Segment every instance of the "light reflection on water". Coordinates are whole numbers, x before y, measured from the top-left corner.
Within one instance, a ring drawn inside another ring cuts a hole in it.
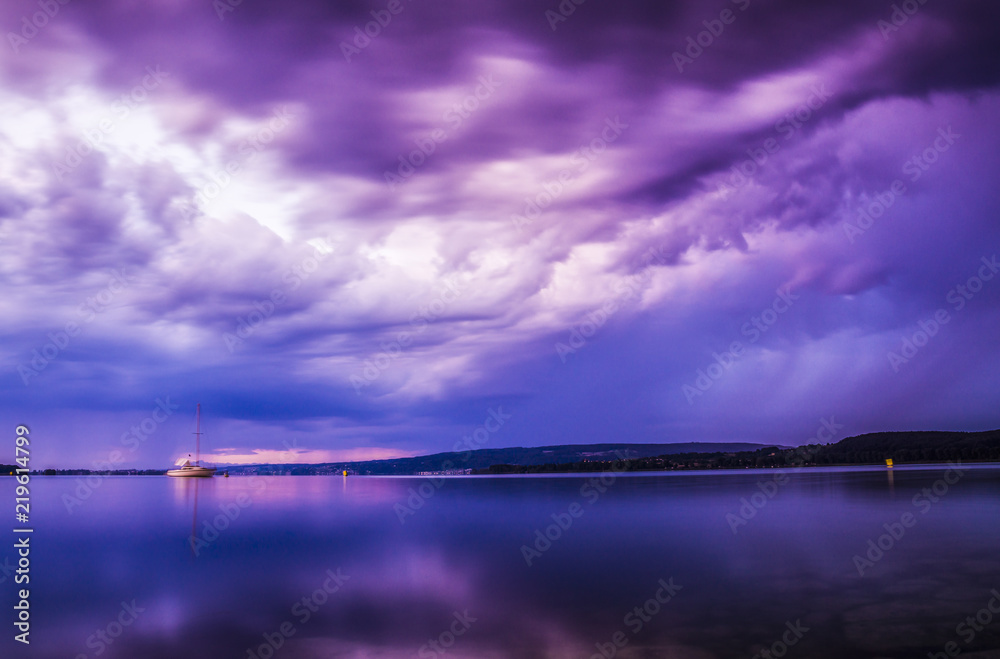
[[[911,499],[946,473],[943,466],[917,469],[818,469],[793,472],[734,535],[727,517],[775,477],[775,470],[625,475],[617,477],[598,496],[580,491],[591,476],[447,478],[401,523],[399,509],[422,500],[413,496],[427,478],[305,477],[174,479],[155,477],[108,477],[69,514],[63,496],[74,496],[79,482],[71,476],[33,479],[32,645],[27,655],[6,634],[0,645],[3,656],[58,657],[228,657],[269,656],[268,637],[278,646],[275,657],[590,657],[616,637],[627,644],[616,656],[749,657],[780,640],[789,622],[810,629],[788,652],[789,657],[912,657],[943,649],[952,640],[966,652],[1000,647],[1000,618],[966,645],[955,626],[987,605],[992,588],[1000,589],[1000,467],[971,468],[924,513]],[[918,520],[861,578],[852,559],[908,511]],[[536,531],[554,524],[553,513],[569,527],[527,566],[520,547],[534,542]],[[655,596],[662,578],[682,588],[641,625],[625,616]],[[107,628],[133,599],[142,610],[131,625]],[[107,646],[94,633],[99,629],[120,633]],[[14,603],[9,582],[3,590],[7,612]],[[13,497],[13,480],[3,480],[0,493]],[[203,541],[191,549],[192,526]],[[331,593],[336,573],[348,577]],[[563,515],[578,503],[580,517]],[[0,559],[14,555],[6,542]]]

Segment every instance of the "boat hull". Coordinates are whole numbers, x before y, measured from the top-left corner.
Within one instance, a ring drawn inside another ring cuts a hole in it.
[[[167,476],[176,477],[211,477],[216,473],[216,469],[204,467],[186,467],[180,469],[168,470],[166,473]]]

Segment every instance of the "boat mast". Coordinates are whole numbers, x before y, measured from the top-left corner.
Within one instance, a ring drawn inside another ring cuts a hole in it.
[[[200,463],[200,438],[201,434],[200,427],[200,403],[197,404],[196,421],[196,430],[194,434],[196,435],[196,464]]]

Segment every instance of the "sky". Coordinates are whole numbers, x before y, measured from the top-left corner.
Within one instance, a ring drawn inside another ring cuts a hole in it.
[[[196,403],[202,403],[203,454],[217,462],[314,462],[418,455],[456,448],[611,442],[744,441],[795,445],[881,430],[1000,428],[1000,222],[996,182],[1000,167],[1000,6],[979,2],[764,1],[673,2],[376,0],[369,2],[222,0],[13,0],[0,6],[0,279],[1,414],[11,438],[18,423],[31,428],[34,467],[164,468],[192,449]]]

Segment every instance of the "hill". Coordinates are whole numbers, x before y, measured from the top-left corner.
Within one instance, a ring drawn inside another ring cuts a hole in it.
[[[303,474],[336,473],[346,470],[352,473],[371,475],[397,475],[485,469],[498,464],[511,464],[525,466],[552,465],[566,463],[613,461],[621,454],[640,458],[678,453],[750,451],[763,448],[763,444],[743,443],[729,443],[719,444],[693,442],[670,444],[641,444],[615,443],[580,445],[561,445],[537,447],[520,447],[470,450],[463,452],[448,452],[416,457],[367,461],[314,464],[270,464],[230,467],[225,469],[233,473],[280,473]]]
[[[890,457],[897,462],[924,462],[962,459],[970,461],[983,460],[1000,460],[1000,429],[980,432],[918,431],[872,433],[846,438],[837,443],[823,447],[816,455],[816,464],[831,464],[844,463],[848,464],[881,462]]]
[[[658,470],[784,467],[850,464],[880,464],[890,457],[897,464],[922,462],[967,461],[1000,461],[1000,429],[981,432],[924,431],[871,433],[846,438],[836,443],[824,445],[817,444],[793,448],[767,447],[749,451],[720,451],[696,453],[679,453],[637,458],[628,462],[624,469],[631,471]],[[478,469],[473,473],[490,474],[601,471],[612,468],[613,459],[601,461],[582,461],[543,465],[497,464],[485,469]]]

